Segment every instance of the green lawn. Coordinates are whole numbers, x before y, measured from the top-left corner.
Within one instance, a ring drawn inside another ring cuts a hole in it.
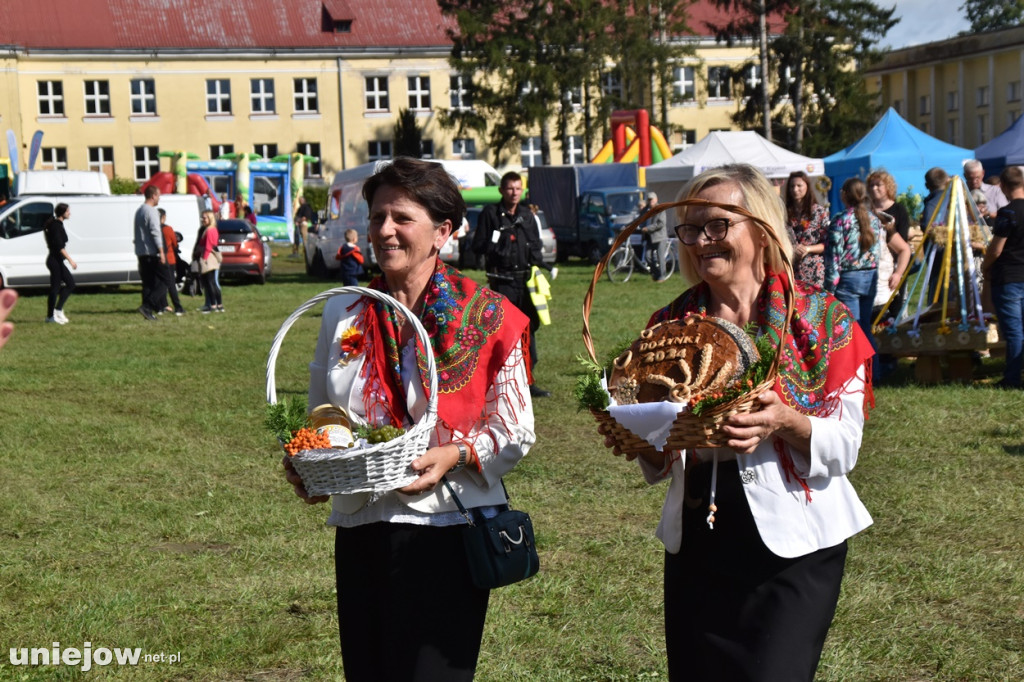
[[[139,680],[343,680],[337,641],[331,530],[324,526],[327,508],[302,505],[281,478],[279,449],[262,427],[266,357],[274,332],[295,306],[331,284],[311,281],[282,248],[267,285],[225,284],[223,315],[198,315],[199,300],[187,300],[188,316],[148,322],[138,315],[139,287],[82,290],[67,303],[69,326],[44,325],[45,294],[26,291],[15,312],[16,333],[0,355],[0,455],[5,475],[0,508],[0,680],[81,679],[96,674]],[[1024,424],[1021,395],[988,388],[1001,371],[999,360],[985,360],[972,386],[919,387],[900,379],[914,374],[906,362],[895,384],[878,390],[854,482],[876,523],[852,541],[844,592],[819,672],[821,681],[1024,680]],[[536,403],[538,444],[507,481],[514,503],[532,513],[543,567],[535,579],[493,592],[478,679],[494,681],[666,679],[661,609],[661,546],[654,536],[664,489],[645,485],[636,467],[606,452],[588,414],[577,413],[570,396],[582,347],[580,305],[592,271],[581,264],[568,264],[554,283],[553,326],[541,329],[537,383],[555,394]],[[592,320],[599,355],[642,327],[651,311],[679,292],[679,279],[661,286],[639,277],[626,284],[599,283]],[[138,648],[152,656],[180,654],[180,661],[107,666],[81,674],[74,666],[11,666],[8,649],[55,647]],[[310,312],[290,330],[277,365],[278,396],[304,393],[307,368],[319,322]],[[428,622],[443,622],[443,604]]]

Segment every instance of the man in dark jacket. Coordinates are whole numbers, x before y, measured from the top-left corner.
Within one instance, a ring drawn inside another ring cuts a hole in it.
[[[536,334],[541,321],[527,289],[532,265],[548,269],[543,260],[542,245],[535,217],[528,207],[520,203],[523,190],[522,178],[518,173],[509,172],[502,177],[500,187],[502,202],[485,207],[481,213],[473,239],[472,248],[477,255],[485,257],[489,288],[505,296],[530,319],[530,339],[531,371],[536,362],[537,355]],[[551,394],[531,383],[530,392],[532,397],[547,397]]]

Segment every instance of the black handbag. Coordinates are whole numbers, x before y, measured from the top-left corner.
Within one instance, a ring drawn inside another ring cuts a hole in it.
[[[539,569],[539,559],[536,549],[532,522],[527,512],[512,509],[509,505],[494,518],[484,518],[478,509],[466,510],[445,476],[442,480],[468,523],[463,530],[463,540],[472,581],[478,589],[491,589],[519,582],[535,575]],[[502,480],[502,486],[508,502],[508,495]]]

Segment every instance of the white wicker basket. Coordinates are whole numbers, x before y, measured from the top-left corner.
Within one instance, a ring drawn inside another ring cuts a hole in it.
[[[338,295],[354,294],[372,298],[392,307],[409,321],[426,349],[429,379],[427,408],[423,416],[401,436],[393,440],[360,449],[320,449],[302,451],[291,459],[309,495],[330,495],[363,492],[381,492],[400,488],[416,480],[417,476],[408,465],[426,451],[431,433],[437,421],[437,397],[438,387],[435,361],[431,349],[429,336],[418,318],[408,309],[390,296],[375,290],[361,287],[338,287],[320,293],[299,306],[283,323],[274,338],[267,362],[266,387],[268,404],[277,403],[275,376],[276,360],[286,333],[301,315],[321,302]]]

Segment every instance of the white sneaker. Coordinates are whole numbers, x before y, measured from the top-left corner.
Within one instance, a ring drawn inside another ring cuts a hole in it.
[[[45,321],[47,323],[55,323],[61,325],[67,324],[67,320],[56,317],[56,312],[53,317],[47,317]]]
[[[62,324],[66,324],[69,320],[65,314],[62,309],[55,309],[54,313],[54,317],[57,322]]]

